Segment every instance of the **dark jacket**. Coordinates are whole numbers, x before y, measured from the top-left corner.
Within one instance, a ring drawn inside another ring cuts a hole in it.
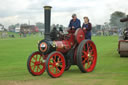
[[[81,28],[81,23],[79,19],[75,19],[77,20],[75,21],[72,20],[74,19],[70,20],[69,26],[71,29],[73,25],[74,26],[76,31],[77,28]]]
[[[86,31],[91,31],[92,27],[91,23],[86,24],[84,23],[83,22],[82,29],[85,27],[86,29]]]
[[[91,41],[91,31],[92,27],[91,23],[85,24],[83,22],[82,29],[85,27],[86,28],[85,39],[90,39]]]

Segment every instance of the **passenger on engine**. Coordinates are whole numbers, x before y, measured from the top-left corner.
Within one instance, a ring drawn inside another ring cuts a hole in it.
[[[72,16],[72,20],[71,18],[68,28],[69,26],[70,30],[76,30],[77,28],[81,28],[81,23],[79,19],[78,19],[76,14],[73,14]]]
[[[82,28],[85,32],[85,39],[90,39],[91,41],[91,31],[92,27],[90,22],[89,21],[88,17],[84,17],[84,22],[82,26]]]

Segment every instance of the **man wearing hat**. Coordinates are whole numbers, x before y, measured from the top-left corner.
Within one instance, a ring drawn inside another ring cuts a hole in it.
[[[76,14],[73,14],[72,17],[71,21],[70,19],[69,28],[72,30],[76,30],[77,28],[81,28],[81,23],[79,19],[78,19]]]

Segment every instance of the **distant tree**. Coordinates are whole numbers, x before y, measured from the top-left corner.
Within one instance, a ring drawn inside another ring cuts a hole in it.
[[[125,26],[125,24],[120,22],[120,19],[126,17],[126,14],[122,12],[118,11],[115,11],[115,12],[111,14],[110,21],[110,23],[109,23],[111,27],[114,27],[121,28]]]
[[[14,29],[15,29],[16,26],[14,25],[9,25],[9,27],[7,28]]]
[[[107,22],[105,22],[104,25],[104,29],[108,29],[106,30],[110,29],[110,24]]]

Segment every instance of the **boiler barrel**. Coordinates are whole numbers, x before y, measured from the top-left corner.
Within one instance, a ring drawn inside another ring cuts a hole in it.
[[[51,8],[53,7],[49,6],[44,6],[44,23],[45,27],[45,31],[44,35],[45,33],[45,38],[46,40],[50,40],[50,29],[51,15]]]

